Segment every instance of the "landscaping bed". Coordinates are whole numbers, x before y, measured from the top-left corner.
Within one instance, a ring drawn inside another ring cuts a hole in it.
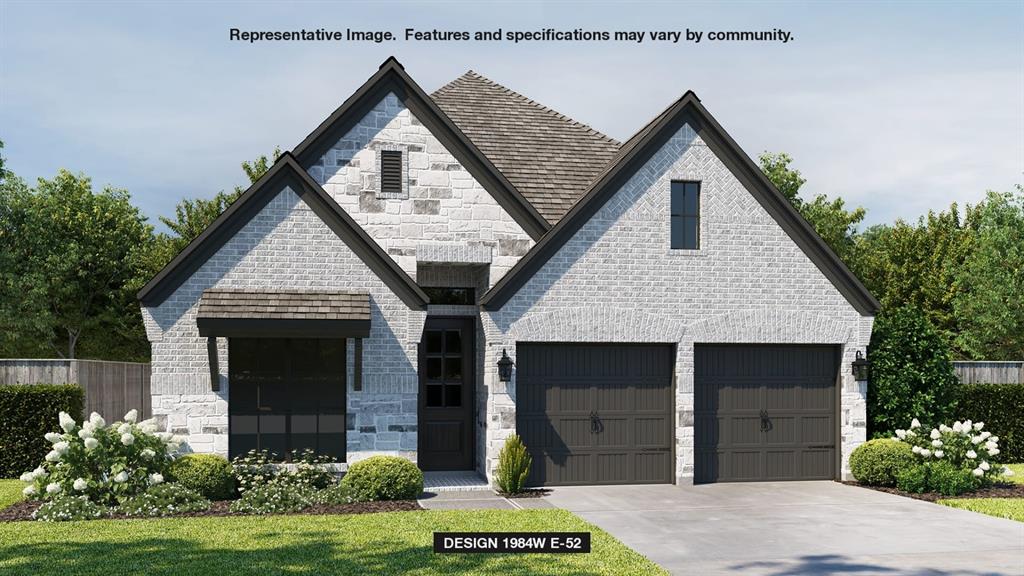
[[[315,504],[302,510],[278,513],[286,515],[299,515],[358,514],[422,510],[421,506],[414,500],[400,500],[398,501],[384,501],[356,502],[345,504]],[[37,501],[20,501],[0,511],[0,522],[33,521],[33,514],[42,503]],[[234,512],[230,510],[231,501],[213,501],[207,510],[166,515],[169,518],[202,517],[251,516],[258,514]],[[126,519],[133,518],[119,512],[103,516],[107,519]]]
[[[1024,498],[1024,484],[1012,483],[997,483],[991,486],[982,487],[970,492],[966,492],[955,497],[959,500],[964,499],[1020,498]],[[845,484],[931,502],[936,502],[940,500],[949,500],[951,497],[935,492],[913,493],[900,490],[894,487],[879,486],[869,485],[848,480]]]

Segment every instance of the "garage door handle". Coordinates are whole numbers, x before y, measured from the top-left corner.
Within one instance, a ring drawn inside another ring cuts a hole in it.
[[[671,449],[667,447],[662,447],[664,448],[643,448],[639,450],[642,452],[667,452]]]
[[[832,449],[835,447],[834,444],[832,445],[810,445],[806,448],[811,449]]]

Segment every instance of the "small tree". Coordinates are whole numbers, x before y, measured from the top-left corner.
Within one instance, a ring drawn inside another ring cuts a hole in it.
[[[876,319],[870,345],[871,377],[868,388],[868,406],[869,436],[891,435],[916,417],[930,425],[949,420],[955,414],[958,380],[952,365],[947,344],[919,310],[910,306],[884,311]]]
[[[500,492],[507,494],[514,494],[522,492],[530,471],[532,460],[518,434],[508,437],[499,455],[498,466],[496,472],[496,479]]]

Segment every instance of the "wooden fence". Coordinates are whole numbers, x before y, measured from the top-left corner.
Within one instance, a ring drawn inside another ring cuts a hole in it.
[[[80,385],[85,391],[85,415],[96,411],[109,421],[119,420],[130,409],[138,409],[141,419],[151,417],[150,375],[152,370],[149,364],[143,363],[85,360],[74,360],[0,359],[0,384],[57,384],[74,383]]]
[[[959,378],[962,383],[997,383],[1001,384],[1024,383],[1024,361],[1009,361],[1005,362],[995,361],[954,361],[954,368]]]

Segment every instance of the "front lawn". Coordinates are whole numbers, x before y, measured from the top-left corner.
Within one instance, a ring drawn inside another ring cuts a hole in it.
[[[938,502],[947,506],[964,509],[993,516],[1024,522],[1024,498],[974,498],[972,499],[953,499],[939,500]]]
[[[151,575],[223,575],[300,573],[309,574],[397,574],[409,572],[419,575],[485,574],[666,574],[663,570],[596,527],[564,510],[457,510],[322,516],[213,517],[146,520],[103,520],[46,524],[39,522],[13,522],[0,525],[0,573],[7,575],[102,575],[136,573]],[[593,552],[586,554],[433,554],[431,534],[435,531],[591,531]]]
[[[22,491],[26,484],[16,479],[0,479],[0,510],[1,510],[23,499]]]

